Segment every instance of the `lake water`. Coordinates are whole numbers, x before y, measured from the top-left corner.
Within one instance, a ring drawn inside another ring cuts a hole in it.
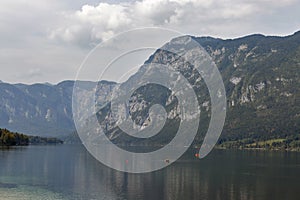
[[[193,156],[195,152],[191,150],[177,162],[162,170],[146,174],[130,174],[116,171],[100,164],[80,145],[62,145],[58,146],[35,146],[12,148],[8,150],[0,150],[0,200],[50,200],[54,199],[69,200],[126,200],[172,200],[209,199],[214,200],[225,199],[286,199],[291,200],[300,198],[300,153],[248,151],[215,150],[202,160],[198,160]]]

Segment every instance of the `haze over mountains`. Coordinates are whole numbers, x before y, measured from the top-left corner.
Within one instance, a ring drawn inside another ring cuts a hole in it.
[[[34,85],[16,84],[0,83],[0,127],[9,129],[10,130],[24,133],[32,135],[45,136],[63,136],[69,134],[75,130],[72,114],[72,94],[74,81],[64,81],[56,85],[44,84],[32,84]],[[103,85],[111,85],[112,83],[103,81]]]
[[[268,37],[261,35],[254,35],[232,40],[225,40],[206,37],[192,37],[206,49],[213,59],[221,72],[226,90],[228,111],[224,129],[222,136],[233,140],[243,138],[276,138],[300,134],[300,31],[290,36],[284,37]],[[65,81],[56,85],[42,84],[27,85],[21,84],[11,84],[0,82],[0,127],[32,135],[47,136],[53,136],[66,135],[75,130],[72,115],[72,99],[73,81]],[[146,111],[154,100],[160,99],[160,103],[172,111],[176,106],[169,101],[170,95],[166,95],[163,89],[151,87],[145,88],[151,90],[152,98],[143,88],[135,94],[138,98],[130,104],[131,113],[138,125],[146,125],[148,116]],[[191,76],[191,68],[178,67],[177,69],[187,78],[197,93],[201,108],[201,118],[204,128],[199,129],[198,142],[206,130],[206,125],[209,120],[210,106],[209,94],[203,80]],[[163,51],[158,50],[151,56],[147,62],[166,63],[179,64],[175,57]],[[108,101],[110,93],[115,83],[102,81],[98,87],[97,93],[103,105]],[[114,123],[107,118],[101,122],[109,125],[108,133],[113,139],[122,138]],[[100,119],[108,115],[107,111],[98,115]],[[151,103],[145,104],[145,100]]]

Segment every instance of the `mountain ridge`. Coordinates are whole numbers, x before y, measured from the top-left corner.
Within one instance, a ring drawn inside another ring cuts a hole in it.
[[[224,40],[205,37],[199,38],[193,37],[210,55],[215,62],[223,78],[227,94],[228,114],[220,142],[246,140],[237,145],[243,146],[267,139],[281,139],[285,141],[297,140],[300,130],[300,104],[299,100],[300,94],[300,83],[299,79],[300,67],[300,34],[298,33],[285,37],[254,35],[249,36],[232,40]],[[196,83],[199,77],[192,77],[192,67],[184,67],[184,64],[172,54],[159,49],[146,61],[146,64],[157,63],[164,65],[181,66],[176,68],[180,73],[184,74],[186,79],[189,80],[197,94],[199,99],[203,103],[201,107],[204,114],[202,126],[206,127],[198,132],[195,143],[201,143],[209,121],[210,103],[208,91],[203,80],[201,84]],[[142,96],[149,97],[149,95],[140,93],[132,97],[132,99],[138,99],[134,104],[130,105],[129,110],[136,107],[145,109],[137,111],[134,109],[130,112],[132,116],[139,116],[134,119],[137,124],[143,127],[149,123],[149,114],[144,111],[149,109],[145,103],[145,99],[139,99]],[[122,131],[118,130],[116,124],[109,117],[111,114],[105,110],[110,110],[105,108],[104,112],[100,111],[99,120],[105,119],[102,123],[102,127],[111,127],[108,131],[107,135],[118,143],[127,138]],[[155,97],[160,97],[159,92],[153,95],[153,99],[148,99],[150,102],[155,100]],[[168,105],[162,101],[161,104],[168,110]],[[169,138],[160,138],[158,143],[164,140],[169,141]],[[281,145],[290,145],[290,143],[281,142]],[[130,138],[126,142],[133,144]],[[133,142],[139,144],[140,140]]]
[[[283,37],[279,36],[267,36],[256,34],[234,39],[223,39],[208,37],[191,37],[204,47],[215,62],[222,75],[226,89],[228,102],[228,113],[222,135],[220,141],[225,142],[235,140],[247,139],[252,142],[256,140],[293,137],[297,137],[300,132],[299,123],[300,125],[299,91],[300,85],[299,81],[300,57],[300,30],[291,35]],[[63,118],[56,119],[57,124],[51,124],[44,126],[37,125],[38,129],[34,130],[32,127],[34,123],[29,128],[20,123],[17,129],[10,130],[28,133],[42,132],[46,129],[52,126],[58,127],[58,130],[50,130],[46,135],[60,134],[63,132],[71,132],[75,130],[71,114],[72,81],[63,81],[55,85],[35,84],[32,85],[20,84],[16,87],[11,87],[11,84],[3,83],[0,84],[0,121],[0,127],[7,128],[12,128],[17,125],[8,123],[10,121],[9,114],[13,113],[17,108],[18,103],[10,107],[5,107],[5,102],[2,97],[9,97],[9,93],[4,91],[7,90],[15,95],[20,102],[25,105],[25,102],[31,102],[34,106],[37,97],[42,98],[41,92],[46,91],[51,91],[45,96],[49,97],[51,92],[55,91],[49,101],[54,104],[58,97],[58,101],[61,105],[57,112]],[[210,103],[207,90],[203,82],[195,88],[200,100],[202,101],[201,108],[205,114],[202,119],[204,125],[209,121]],[[150,62],[154,59],[165,63],[169,61],[166,53],[158,50],[144,63]],[[109,82],[102,82],[106,89],[103,91],[107,96],[115,83]],[[147,116],[144,111],[133,113],[135,117],[140,115],[143,120],[138,122],[142,125]],[[205,128],[197,134],[196,142],[200,143],[205,130]],[[45,124],[47,109],[42,109],[43,124]],[[137,107],[144,107],[138,101],[134,101],[132,106]],[[26,89],[30,88],[31,95],[26,95]],[[64,105],[66,108],[68,115],[64,117]],[[114,132],[114,138],[118,138],[118,134]],[[27,125],[33,122],[26,119]],[[26,109],[20,112],[24,116]],[[59,88],[64,92],[62,97]],[[13,89],[18,87],[22,89],[17,90]],[[188,71],[181,71],[188,74]],[[59,100],[61,98],[65,100]]]
[[[74,81],[67,80],[69,81],[63,81],[55,85],[43,84],[39,83],[35,84],[19,84],[0,83],[0,127],[9,129],[13,131],[20,132],[32,135],[43,136],[63,136],[72,132],[76,129],[75,128],[72,117],[72,96]],[[109,85],[115,83],[106,81],[100,81],[99,84]],[[87,84],[92,83],[88,81],[81,81]]]

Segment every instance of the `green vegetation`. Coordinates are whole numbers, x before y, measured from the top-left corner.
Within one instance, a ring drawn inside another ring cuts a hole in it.
[[[34,145],[39,144],[61,144],[64,142],[60,140],[55,138],[49,138],[34,136],[29,136],[19,133],[13,133],[6,129],[0,129],[0,146],[26,146],[32,144]]]
[[[63,141],[56,138],[51,137],[51,138],[40,137],[36,136],[30,136],[29,138],[30,144],[34,145],[38,145],[53,144],[63,144]]]
[[[23,134],[15,133],[13,133],[9,131],[6,129],[0,129],[0,146],[21,146],[28,145],[29,143],[29,137]]]
[[[253,149],[274,150],[279,150],[296,151],[300,151],[300,135],[297,135],[293,136],[289,136],[285,138],[278,138],[262,140],[247,138],[246,139],[232,140],[221,139],[218,144],[216,148],[231,149]]]

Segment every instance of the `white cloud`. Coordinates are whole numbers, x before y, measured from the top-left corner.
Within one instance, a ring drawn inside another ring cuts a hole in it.
[[[278,8],[291,5],[296,0],[285,0],[281,1],[273,0],[248,0],[244,1],[240,0],[152,0],[143,0],[141,1],[134,1],[123,3],[117,3],[113,4],[105,3],[100,3],[95,6],[89,5],[85,5],[79,10],[72,13],[64,14],[64,20],[62,24],[51,32],[50,37],[53,39],[59,39],[67,42],[90,45],[106,39],[117,33],[136,27],[149,26],[160,26],[175,29],[186,33],[193,34],[188,31],[195,30],[195,25],[198,29],[198,33],[210,33],[213,35],[218,35],[217,31],[224,32],[218,27],[232,27],[234,23],[239,29],[239,25],[247,21],[247,17],[254,17],[260,15]],[[209,31],[216,30],[212,33]],[[234,32],[234,30],[229,31]]]
[[[63,13],[64,20],[62,21],[61,26],[50,33],[50,38],[54,38],[62,40],[68,42],[76,42],[83,45],[90,45],[91,42],[96,42],[100,40],[110,38],[114,33],[114,31],[125,29],[131,25],[132,21],[131,17],[129,14],[129,4],[115,4],[101,3],[97,6],[93,6],[87,5],[82,6],[81,10],[76,11],[72,13]]]
[[[1,0],[0,13],[0,68],[1,72],[0,79],[9,82],[23,82],[27,83],[40,82],[56,82],[67,79],[74,79],[78,67],[92,46],[118,33],[134,28],[157,26],[173,29],[187,34],[199,36],[207,35],[216,37],[229,38],[247,35],[253,33],[259,33],[277,35],[286,35],[300,29],[300,1],[296,0],[167,0],[49,0],[20,0],[16,1],[8,0]]]

